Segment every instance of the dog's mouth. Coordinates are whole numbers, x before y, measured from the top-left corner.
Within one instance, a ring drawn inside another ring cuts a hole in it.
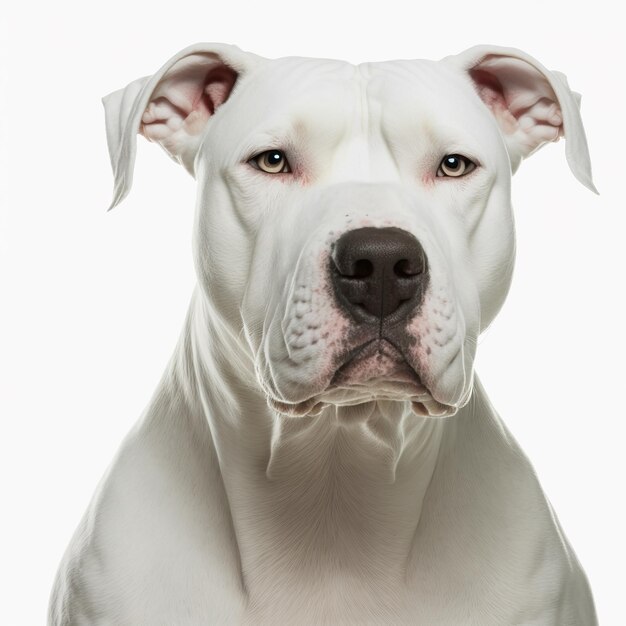
[[[385,338],[376,338],[354,349],[343,364],[338,368],[330,382],[329,388],[345,388],[358,387],[367,384],[368,387],[385,388],[391,385],[392,390],[399,385],[413,388],[416,394],[422,394],[427,390],[416,372],[408,363],[401,351],[389,340]]]
[[[354,349],[344,358],[324,390],[303,401],[290,403],[268,398],[268,404],[280,413],[295,417],[319,415],[327,404],[342,405],[352,405],[377,399],[410,401],[412,411],[417,415],[423,417],[443,417],[456,412],[455,408],[441,403],[434,399],[416,371],[407,361],[401,350],[388,339],[379,337],[368,341]]]

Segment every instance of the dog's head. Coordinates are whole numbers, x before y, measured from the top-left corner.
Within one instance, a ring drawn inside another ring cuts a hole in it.
[[[198,194],[194,254],[199,281],[213,312],[229,325],[254,359],[258,381],[273,408],[288,415],[316,414],[325,403],[356,404],[378,398],[408,401],[418,415],[449,416],[470,399],[476,339],[494,318],[509,288],[514,260],[514,230],[510,198],[510,179],[522,160],[548,142],[566,137],[566,157],[575,176],[594,192],[587,145],[579,113],[580,96],[570,90],[564,75],[549,70],[517,49],[479,46],[437,62],[421,60],[354,65],[339,61],[299,58],[265,59],[226,45],[198,44],[180,52],[151,77],[142,78],[104,98],[110,154],[115,175],[114,207],[130,190],[138,133],[159,144],[198,180]]]

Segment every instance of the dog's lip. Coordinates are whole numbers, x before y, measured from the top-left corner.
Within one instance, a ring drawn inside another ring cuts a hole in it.
[[[416,386],[428,393],[427,388],[416,371],[408,362],[402,350],[391,340],[383,335],[366,341],[349,351],[347,356],[335,371],[331,379],[327,389],[339,385],[342,373],[365,353],[375,347],[384,346],[386,350],[390,350],[401,358],[401,364],[405,366],[406,372]]]

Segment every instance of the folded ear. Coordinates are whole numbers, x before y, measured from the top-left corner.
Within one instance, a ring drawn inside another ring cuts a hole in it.
[[[135,80],[126,87],[105,96],[102,100],[104,106],[108,147],[115,180],[114,195],[109,210],[121,202],[131,189],[136,151],[136,137],[138,133],[159,144],[171,158],[180,163],[193,175],[193,164],[205,127],[218,108],[227,100],[240,76],[255,67],[262,59],[230,45],[201,43],[186,48],[173,57],[153,75]]]
[[[579,110],[581,95],[570,90],[565,74],[548,70],[528,54],[514,48],[491,46],[475,46],[457,55],[446,57],[441,61],[454,64],[465,72],[482,100],[492,112],[499,126],[508,149],[513,173],[522,161],[548,142],[557,141],[563,135],[566,140],[565,147],[566,157],[571,171],[580,182],[594,192],[598,193],[592,181],[591,166],[587,142]]]

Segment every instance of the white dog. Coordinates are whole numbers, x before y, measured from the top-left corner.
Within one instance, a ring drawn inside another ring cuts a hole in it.
[[[160,625],[256,624],[593,625],[597,622],[589,585],[529,462],[488,401],[472,369],[477,339],[499,311],[510,284],[515,252],[509,181],[522,160],[546,143],[566,137],[566,158],[576,178],[595,192],[577,95],[564,78],[517,49],[479,46],[439,61],[411,60],[355,65],[340,61],[300,58],[264,59],[229,45],[199,44],[181,51],[152,76],[140,79],[104,98],[109,149],[115,176],[114,207],[130,191],[138,133],[159,144],[198,180],[198,192],[193,245],[198,282],[180,340],[153,398],[104,475],[62,561],[51,596],[49,624]]]

